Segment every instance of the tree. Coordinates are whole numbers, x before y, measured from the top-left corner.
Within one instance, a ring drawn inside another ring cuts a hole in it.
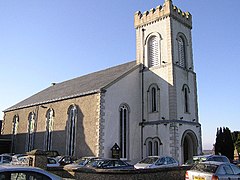
[[[240,133],[239,133],[237,138],[235,142],[235,146],[239,154],[240,152]]]
[[[234,131],[232,134],[233,144],[234,142],[235,148],[235,150],[236,148],[239,155],[240,151],[240,131]]]
[[[228,128],[222,127],[224,128],[217,129],[216,141],[215,146],[215,154],[225,155],[226,156],[231,160],[235,159],[234,158],[234,145],[232,137],[231,132]]]
[[[220,129],[217,128],[216,140],[215,145],[215,154],[221,154],[221,144],[222,140],[221,139],[222,133],[222,129],[220,126]]]
[[[231,160],[235,159],[234,158],[234,144],[232,138],[231,132],[229,128],[226,127],[224,130],[225,144],[225,155]]]

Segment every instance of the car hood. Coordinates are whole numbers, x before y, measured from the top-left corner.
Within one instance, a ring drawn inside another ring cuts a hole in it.
[[[78,168],[83,167],[83,165],[75,164],[67,164],[69,165],[65,165],[64,168]]]
[[[139,163],[138,163],[133,166],[137,169],[149,168],[148,167],[152,164]]]

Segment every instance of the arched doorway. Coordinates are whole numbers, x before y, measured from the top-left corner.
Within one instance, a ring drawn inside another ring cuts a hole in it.
[[[187,160],[194,158],[192,157],[195,155],[197,155],[198,143],[197,137],[196,136],[194,132],[190,130],[186,130],[188,131],[185,131],[182,137],[181,148],[182,146],[182,160],[184,164]]]

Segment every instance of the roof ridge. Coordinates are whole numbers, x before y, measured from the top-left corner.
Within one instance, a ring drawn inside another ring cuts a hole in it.
[[[110,84],[115,82],[125,74],[129,72],[134,67],[136,67],[136,61],[131,61],[126,63],[111,67],[81,76],[71,79],[58,83],[36,93],[29,97],[10,107],[2,112],[6,112],[14,110],[44,104],[59,101],[67,99],[79,97],[81,96],[99,92],[102,88],[106,87]]]

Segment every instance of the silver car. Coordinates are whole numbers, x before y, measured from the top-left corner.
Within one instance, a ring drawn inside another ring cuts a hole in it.
[[[177,162],[174,158],[167,156],[149,156],[147,157],[136,164],[134,166],[135,169],[153,168],[159,168],[170,167],[174,167],[179,166],[178,160]]]
[[[240,179],[240,171],[239,167],[233,164],[224,162],[209,161],[207,162],[200,162],[195,165],[190,169],[192,170],[188,170],[185,175],[185,180],[236,180]]]
[[[96,159],[98,158],[96,157],[81,157],[83,158],[79,159],[73,163],[69,164],[64,166],[65,169],[77,169],[85,166],[90,163],[91,163]]]
[[[212,161],[222,162],[226,162],[230,163],[229,159],[226,156],[222,155],[201,155],[199,156],[193,156],[193,159],[188,160],[187,162],[182,165],[184,166],[189,165],[193,165],[199,162]]]
[[[62,178],[58,176],[44,170],[39,168],[34,167],[22,166],[14,166],[0,165],[0,180],[20,179],[23,180],[39,179],[54,180],[62,180]]]

